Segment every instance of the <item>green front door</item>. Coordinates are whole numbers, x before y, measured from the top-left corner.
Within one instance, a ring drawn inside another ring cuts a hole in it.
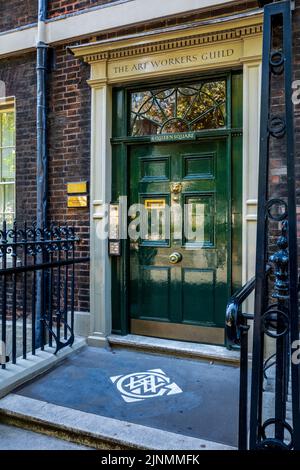
[[[129,203],[131,207],[131,226],[136,235],[130,239],[129,262],[130,279],[129,300],[129,308],[131,332],[138,334],[220,344],[224,344],[224,315],[226,303],[230,292],[229,271],[230,216],[229,209],[230,194],[229,188],[230,161],[226,137],[209,140],[200,140],[193,142],[156,143],[135,145],[131,147],[129,158],[130,164]]]

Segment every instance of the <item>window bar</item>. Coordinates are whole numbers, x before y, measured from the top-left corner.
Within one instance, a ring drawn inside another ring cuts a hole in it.
[[[12,363],[16,365],[17,347],[17,325],[16,302],[17,280],[17,274],[14,272],[12,276],[13,291],[12,294]],[[14,222],[12,231],[9,229],[9,234],[13,239],[12,248],[11,246],[12,254],[11,252],[12,260],[12,264],[13,268],[16,268],[17,252],[17,229],[16,222]]]
[[[256,272],[255,301],[255,316],[253,338],[253,361],[251,391],[250,434],[250,449],[255,449],[257,444],[257,438],[258,428],[262,422],[262,418],[261,414],[262,408],[262,397],[263,369],[264,334],[262,331],[262,316],[266,306],[266,298],[265,294],[267,285],[265,273],[266,265],[266,258],[265,254],[266,242],[267,225],[265,213],[265,202],[267,198],[268,156],[268,151],[269,145],[268,138],[269,104],[269,90],[270,84],[269,65],[269,58],[271,42],[271,19],[265,7],[264,20],[263,55],[263,69],[261,113],[261,134],[264,138],[260,140],[260,145],[258,197],[258,211],[257,218],[258,222],[257,237]]]
[[[26,359],[27,355],[27,272],[23,272],[23,310],[22,314],[23,316],[22,320],[23,346],[23,359]],[[24,227],[22,244],[23,250],[23,263],[26,268],[27,264],[27,224],[25,221]]]
[[[34,269],[32,279],[32,354],[35,355],[36,351],[36,330],[35,326],[36,320],[36,272]],[[36,244],[35,246],[36,238],[36,228],[34,227],[32,231],[33,241],[33,254],[32,252],[33,260],[33,266],[37,265],[36,264]]]
[[[270,449],[300,450],[300,417],[299,398],[300,386],[299,365],[291,361],[294,341],[299,341],[298,312],[297,228],[295,178],[294,141],[292,92],[291,2],[285,1],[265,6],[264,22],[261,121],[259,186],[256,267],[255,306],[252,373],[250,434],[250,449]],[[275,198],[270,199],[269,180],[269,159],[270,141],[285,138],[284,142],[287,164],[287,200]],[[263,384],[264,342],[266,336],[271,337],[276,343],[275,412],[272,418],[265,419],[262,412],[264,389]],[[272,94],[271,79],[283,74],[284,80],[285,114],[272,116],[270,109]],[[277,241],[277,251],[268,258],[268,249],[270,245],[269,225],[271,221],[281,223],[281,234]],[[289,373],[291,367],[293,427],[286,421],[286,407]],[[270,302],[265,267],[268,262],[272,263],[275,277],[272,288],[272,298],[277,300]],[[283,47],[275,47],[273,43],[273,27],[282,26],[283,36]],[[274,215],[271,209],[278,206],[284,211]],[[274,428],[274,436],[270,430]],[[291,439],[286,439],[288,433]]]
[[[240,347],[240,376],[239,399],[239,425],[238,450],[247,450],[248,422],[248,355],[248,330],[247,319],[241,315],[241,320]]]
[[[285,420],[286,416],[286,406],[285,385],[286,373],[285,369],[286,363],[284,355],[286,351],[285,344],[286,337],[279,337],[276,342],[276,367],[275,390],[275,420],[276,418],[275,426],[275,438],[281,441],[284,441],[284,428],[282,424]],[[278,325],[277,331],[280,332]],[[280,311],[281,309],[279,305]]]
[[[68,268],[69,270],[68,264],[66,264],[65,268],[65,272],[64,293],[64,339],[67,340],[68,331],[67,327],[68,321],[68,273],[69,275]],[[65,255],[65,259],[67,262],[69,257],[68,252],[69,248],[68,227],[66,227],[65,230],[66,236]]]
[[[292,62],[293,58],[292,53],[292,18],[291,5],[287,4],[283,12],[283,22],[286,26],[283,36],[283,46],[287,64],[284,70],[285,74],[285,94],[286,98],[285,102],[287,142],[287,175],[288,197],[288,210],[290,215],[288,229],[288,242],[289,252],[293,255],[289,257],[289,266],[288,266],[290,286],[289,306],[291,326],[290,327],[291,357],[293,353],[293,345],[299,341],[299,322],[298,299],[298,255],[296,191],[295,158],[294,138],[295,134],[293,115],[292,88]],[[293,419],[293,428],[294,450],[300,450],[300,376],[299,365],[292,361],[291,362],[292,399]]]
[[[72,242],[71,240],[72,248],[72,272],[71,291],[71,333],[73,336],[74,332],[74,308],[75,288],[75,232],[74,225],[71,230],[72,230]]]
[[[45,324],[43,320],[46,316],[46,299],[47,301],[46,292],[46,270],[42,269],[40,273],[41,277],[41,302],[40,323],[40,346],[42,351],[44,350],[45,342]],[[44,226],[40,231],[41,243],[41,255],[42,263],[46,263],[46,250],[44,242],[45,240],[45,232],[46,230]]]
[[[61,266],[59,265],[57,269],[57,290],[56,294],[57,298],[57,314],[56,318],[57,324],[57,344],[61,343],[60,342],[60,338],[61,318]],[[58,237],[57,241],[58,251],[58,261],[60,264],[61,260],[61,229],[59,225],[58,232]]]
[[[51,267],[49,271],[49,276],[48,303],[48,312],[49,332],[49,346],[52,347],[53,345],[53,339],[52,335],[53,321],[52,313],[53,309],[52,297],[53,281],[53,268]],[[52,226],[49,231],[50,235],[50,245],[51,243],[50,252],[50,264],[54,263],[53,262],[53,253],[52,249],[53,233]]]
[[[3,281],[2,286],[2,344],[6,346],[6,317],[7,311],[6,313],[7,303],[7,275],[4,273],[2,276]],[[2,268],[6,270],[7,264],[7,237],[6,222],[4,219],[2,227],[2,238],[3,236],[2,242],[3,246],[2,249]],[[2,364],[2,369],[6,368],[6,363]]]

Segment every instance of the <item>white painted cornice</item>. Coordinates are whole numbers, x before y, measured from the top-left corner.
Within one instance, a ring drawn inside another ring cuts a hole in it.
[[[0,35],[0,57],[4,57],[29,51],[35,49],[38,38],[42,36],[44,41],[50,45],[52,44],[65,43],[83,37],[87,37],[108,31],[114,30],[163,18],[195,11],[204,10],[214,7],[226,4],[242,3],[238,0],[162,0],[134,0],[122,1],[119,2],[105,5],[77,12],[77,13],[54,18],[47,20],[42,30],[37,24],[2,33]]]
[[[38,29],[37,25],[31,27],[9,32],[5,34],[2,33],[0,36],[0,57],[4,57],[12,55],[17,53],[24,52],[24,53],[35,49],[38,33]]]
[[[48,39],[49,43],[53,43],[63,41],[70,38],[78,36],[78,31],[80,31],[80,36],[84,36],[119,28],[147,22],[158,19],[172,16],[197,10],[204,10],[213,6],[219,6],[223,4],[237,3],[237,1],[227,0],[162,0],[133,0],[128,2],[119,4],[112,5],[103,9],[95,10],[79,15],[73,16],[60,20],[48,22]]]

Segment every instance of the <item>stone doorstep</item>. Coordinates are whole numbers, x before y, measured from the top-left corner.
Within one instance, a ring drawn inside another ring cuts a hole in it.
[[[211,361],[239,367],[240,357],[239,351],[228,351],[225,347],[221,346],[212,345],[170,340],[130,334],[123,336],[113,334],[108,336],[108,341],[111,347],[130,348],[158,354],[164,354],[179,357],[195,359]]]
[[[11,394],[0,400],[0,417],[3,422],[32,430],[89,446],[98,449],[121,450],[137,449],[160,450],[236,450],[236,448],[218,443],[195,438],[115,419],[84,412],[60,406],[14,394]]]
[[[26,359],[21,358],[17,360],[17,364],[8,363],[5,370],[0,368],[0,398],[3,397],[21,385],[28,381],[33,379],[38,376],[56,366],[67,357],[75,351],[79,350],[86,345],[86,339],[81,337],[76,337],[76,338],[72,347],[67,347],[58,352],[57,355],[54,355],[55,349],[48,346],[42,352],[39,348],[36,352],[36,355],[28,354]]]

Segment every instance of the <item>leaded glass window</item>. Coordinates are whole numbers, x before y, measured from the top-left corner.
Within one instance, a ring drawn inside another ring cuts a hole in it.
[[[178,86],[170,88],[164,88],[135,92],[131,94],[131,129],[130,134],[134,136],[159,134],[198,131],[209,129],[217,129],[226,127],[226,80],[216,80],[214,81],[207,81],[185,86]]]
[[[0,223],[5,219],[9,225],[12,225],[15,215],[15,117],[14,100],[0,100]]]

